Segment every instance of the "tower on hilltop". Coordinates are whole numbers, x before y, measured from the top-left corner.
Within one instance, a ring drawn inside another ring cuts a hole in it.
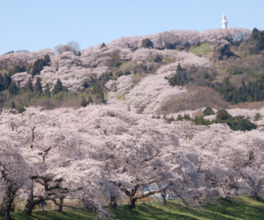
[[[227,29],[227,26],[228,22],[226,18],[226,15],[223,15],[222,24],[222,29]]]

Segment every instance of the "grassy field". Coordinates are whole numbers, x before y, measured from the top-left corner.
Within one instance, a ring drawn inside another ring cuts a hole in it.
[[[250,198],[245,197],[241,197],[229,202],[220,199],[215,205],[209,205],[199,208],[189,208],[183,205],[180,201],[176,200],[168,201],[168,204],[164,206],[159,202],[149,202],[138,204],[136,209],[131,210],[125,206],[120,206],[119,209],[114,211],[115,219],[122,220],[151,220],[155,219],[166,220],[179,220],[183,219],[192,220],[253,220],[260,220],[264,219],[264,202],[258,202]],[[18,212],[12,213],[12,217],[16,220],[65,220],[84,220],[97,219],[95,214],[82,211],[67,210],[63,213],[59,213],[55,211],[34,212],[32,217],[26,216]]]
[[[197,55],[206,55],[211,52],[212,52],[212,50],[210,44],[206,43],[204,43],[197,47],[193,47],[190,49],[190,53],[191,52]]]

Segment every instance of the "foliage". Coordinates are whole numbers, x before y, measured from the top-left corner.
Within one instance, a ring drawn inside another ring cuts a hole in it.
[[[58,79],[52,91],[52,92],[54,95],[62,91],[63,90],[63,86],[61,81],[62,80]]]
[[[103,42],[100,47],[100,49],[107,47],[105,46],[107,45]]]
[[[206,108],[203,112],[204,117],[205,116],[214,115],[215,113],[211,107],[206,107]]]
[[[237,117],[232,117],[227,120],[227,123],[229,127],[233,130],[248,131],[254,129],[256,129],[257,126],[253,123],[249,121],[250,120],[242,116],[235,116]]]
[[[38,74],[40,74],[41,70],[45,67],[43,66],[48,66],[50,62],[50,58],[49,55],[45,55],[44,58],[40,58],[35,61],[32,67],[31,72],[32,77],[33,77]]]
[[[11,77],[9,75],[5,74],[3,77],[3,81],[2,85],[3,83],[3,88],[6,89],[8,89],[12,81]],[[1,77],[0,79],[1,81]]]
[[[227,120],[232,117],[231,116],[225,109],[221,109],[223,110],[218,110],[216,115],[216,119],[219,120],[223,120],[221,121]]]
[[[219,56],[218,59],[220,60],[227,59],[233,56],[235,56],[235,54],[230,50],[230,46],[231,45],[227,44],[223,46],[218,49]]]
[[[42,94],[43,90],[42,89],[41,78],[38,77],[36,81],[35,87],[34,88],[34,92],[40,95]]]
[[[165,49],[169,49],[172,50],[176,49],[176,48],[175,44],[166,42],[165,45]]]
[[[244,102],[263,101],[264,99],[264,78],[262,75],[262,77],[254,82],[249,82],[247,85],[243,80],[242,84],[244,85],[240,86],[242,87],[236,88],[230,83],[229,78],[225,78],[225,79],[221,87],[216,88],[219,92],[223,94],[225,100],[232,103],[233,104]]]
[[[87,101],[84,97],[82,100],[81,105],[83,107],[85,107],[90,104],[93,103],[93,100],[91,96],[90,95]]]
[[[32,92],[33,91],[33,87],[31,78],[30,77],[26,85],[26,91]]]
[[[240,130],[241,131],[249,131],[257,128],[256,124],[252,123],[249,119],[244,117],[245,116],[236,116],[234,117],[229,114],[226,110],[222,109],[222,110],[217,111],[216,118],[215,120],[207,120],[202,116],[197,116],[193,119],[189,116],[191,115],[186,114],[183,116],[179,113],[178,116],[176,120],[173,117],[169,118],[165,117],[167,116],[162,117],[169,123],[176,121],[181,121],[183,120],[192,121],[197,125],[205,125],[207,126],[216,123],[227,123],[227,124],[230,128],[231,129],[236,131]],[[206,114],[203,112],[204,115],[208,115],[214,114],[213,110],[209,107],[208,107],[204,110],[206,110]]]
[[[213,124],[213,121],[207,120],[202,117],[204,116],[196,116],[193,121],[196,125],[209,125]]]
[[[162,62],[162,57],[160,55],[156,55],[158,56],[155,56],[153,61],[157,63],[160,62]]]
[[[256,113],[254,117],[254,121],[257,121],[261,119],[262,117],[260,113]]]
[[[25,72],[26,71],[26,67],[24,65],[20,66],[21,65],[16,65],[13,70],[9,71],[9,75],[12,75],[16,73]]]
[[[152,41],[148,38],[146,38],[142,40],[142,47],[147,48],[153,48],[153,46],[154,46]]]
[[[17,83],[12,82],[11,83],[8,90],[10,91],[8,92],[12,95],[17,95],[19,92],[19,87],[15,84]]]
[[[258,52],[264,49],[264,30],[262,31],[261,31],[256,28],[254,28],[250,37],[250,39],[251,39],[257,42],[256,46],[255,51]]]
[[[170,85],[173,86],[182,86],[188,83],[191,79],[187,76],[186,69],[183,69],[179,63],[177,67],[176,73],[175,75],[168,79]]]

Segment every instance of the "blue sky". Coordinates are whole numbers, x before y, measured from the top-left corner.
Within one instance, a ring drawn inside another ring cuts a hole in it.
[[[32,51],[48,48],[52,49],[59,44],[65,44],[71,41],[78,41],[82,49],[99,44],[103,42],[107,43],[114,39],[124,36],[130,36],[152,34],[165,31],[174,30],[196,30],[203,31],[209,29],[221,28],[221,17],[225,13],[229,22],[229,27],[236,27],[252,29],[255,27],[262,30],[264,25],[264,0],[224,0],[220,1],[210,0],[0,0],[0,24],[1,28],[0,37],[0,54],[13,50],[17,50],[26,49]]]

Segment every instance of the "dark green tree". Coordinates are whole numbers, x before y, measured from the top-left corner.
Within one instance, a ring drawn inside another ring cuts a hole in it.
[[[33,92],[33,87],[31,78],[30,77],[26,85],[26,91],[31,92]]]
[[[4,90],[5,89],[4,85],[4,81],[3,80],[2,74],[0,74],[0,92]]]
[[[33,77],[38,74],[40,74],[40,73],[44,66],[44,61],[41,57],[40,59],[37,59],[34,63],[32,67],[31,73],[32,77]]]
[[[15,84],[17,83],[12,82],[11,83],[8,90],[10,91],[8,92],[12,95],[17,95],[19,92],[19,87]]]
[[[32,67],[31,72],[33,78],[36,75],[40,74],[41,70],[45,67],[43,66],[48,66],[50,62],[50,58],[49,55],[45,55],[44,58],[40,58],[35,61]]]
[[[142,47],[147,48],[153,48],[153,42],[148,38],[146,38],[142,40]]]
[[[106,44],[104,43],[102,43],[100,47],[101,50],[102,48],[106,47]]]
[[[38,77],[34,88],[34,92],[40,94],[41,95],[43,91],[42,88],[41,82],[41,78]]]
[[[182,68],[180,64],[179,63],[176,70],[176,74],[170,78],[168,80],[171,86],[181,86],[186,84],[192,79],[188,77],[187,72],[186,70]]]
[[[94,102],[91,96],[89,96],[88,100],[88,104],[90,104]]]
[[[44,66],[48,66],[50,63],[50,56],[49,55],[45,55],[43,59],[44,63],[43,64]]]
[[[204,117],[205,116],[214,115],[215,113],[211,107],[207,107],[203,112]]]
[[[224,109],[217,111],[216,119],[221,120],[227,120],[232,116]]]
[[[247,131],[248,130],[256,129],[257,125],[249,121],[249,119],[243,117],[245,116],[237,116],[235,117],[231,117],[227,122],[228,126],[233,130]]]
[[[81,104],[82,107],[86,107],[87,105],[87,101],[83,96]]]
[[[45,86],[44,95],[48,97],[50,97],[50,89],[49,84],[46,84]]]
[[[63,90],[63,86],[61,81],[62,80],[58,79],[52,91],[53,94],[56,94],[62,91]]]
[[[16,109],[16,106],[13,100],[10,105],[11,110],[12,109]]]
[[[5,74],[3,77],[3,83],[4,89],[8,89],[12,81],[12,79],[9,75]]]

